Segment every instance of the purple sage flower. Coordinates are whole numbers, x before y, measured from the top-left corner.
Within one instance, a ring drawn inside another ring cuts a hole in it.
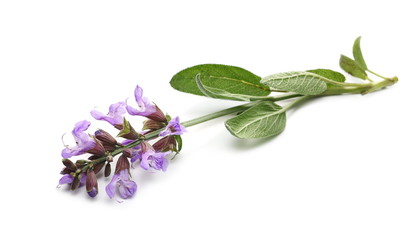
[[[128,169],[124,169],[119,172],[120,173],[114,174],[114,175],[111,181],[106,187],[106,191],[109,197],[113,198],[116,192],[116,189],[118,189],[119,195],[124,199],[126,199],[132,197],[135,193],[137,189],[137,185],[134,181],[130,180]]]
[[[143,169],[148,170],[151,168],[158,170],[166,171],[167,168],[170,161],[165,157],[171,153],[170,151],[164,152],[156,152],[152,149],[149,149],[143,153],[142,152],[140,158],[141,160],[140,165]]]
[[[97,120],[102,120],[106,121],[112,125],[114,126],[117,125],[123,125],[123,116],[126,112],[126,103],[124,102],[120,102],[110,105],[108,114],[106,115],[96,110],[93,110],[89,113]]]
[[[59,181],[59,185],[69,184],[73,184],[72,183],[74,179],[74,177],[69,174],[65,174]],[[86,177],[83,173],[81,180],[80,179],[80,184],[79,188],[80,187],[84,184],[86,183]]]
[[[188,132],[187,131],[184,126],[181,125],[179,117],[175,117],[169,121],[166,127],[166,129],[159,133],[159,136],[175,135],[180,135],[186,132]]]
[[[97,142],[86,133],[83,131],[86,131],[90,125],[91,123],[88,121],[84,120],[75,124],[75,126],[72,132],[72,134],[74,137],[76,144],[75,146],[71,147],[65,146],[67,147],[63,149],[61,154],[63,158],[68,158],[86,153],[89,150],[95,147],[96,143]]]
[[[127,112],[131,115],[148,116],[156,112],[157,110],[156,106],[152,103],[145,97],[143,97],[143,89],[137,85],[134,92],[135,98],[137,103],[139,107],[139,109],[137,109],[128,105],[126,107]]]

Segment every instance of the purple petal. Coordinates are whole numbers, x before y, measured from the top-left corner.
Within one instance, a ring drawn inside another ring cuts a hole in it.
[[[151,150],[147,150],[146,152],[142,154],[141,159],[140,166],[145,170],[149,170],[150,166],[148,161],[149,161],[148,159],[152,153],[152,151]]]
[[[187,131],[184,126],[181,125],[179,117],[175,117],[169,121],[166,127],[166,129],[159,133],[159,136],[164,137],[162,136],[173,135],[180,135],[186,132],[188,132]]]
[[[89,113],[97,120],[103,120],[113,125],[119,124],[123,124],[123,116],[126,112],[125,106],[126,108],[126,106],[125,102],[120,102],[110,105],[108,114],[106,115],[98,111],[94,110],[93,110]]]
[[[72,147],[67,147],[63,149],[61,154],[63,158],[68,158],[86,153],[89,150],[95,147],[96,143],[89,135],[83,132],[87,130],[91,123],[85,120],[77,123],[76,123],[74,128],[72,132],[73,135],[76,143],[76,145]]]
[[[65,174],[59,181],[59,185],[68,184],[72,183],[74,179],[70,174]]]
[[[91,191],[87,192],[90,197],[94,198],[98,193],[97,189],[94,187]]]
[[[112,179],[110,183],[107,185],[105,189],[107,194],[110,198],[113,198],[115,194],[117,183],[120,179],[120,174],[114,174]]]
[[[119,193],[122,198],[125,199],[132,197],[135,193],[137,189],[137,185],[134,181],[128,180],[124,181],[122,181],[119,187]]]
[[[155,112],[156,112],[156,106],[147,99],[148,98],[143,97],[143,89],[137,85],[134,92],[136,102],[139,107],[139,109],[130,106],[126,106],[126,109],[129,114],[132,115],[147,116]]]
[[[120,196],[124,199],[129,198],[134,195],[137,189],[137,186],[135,182],[131,180],[130,179],[129,174],[127,169],[120,171],[120,181],[118,182],[119,184],[119,192]]]
[[[72,132],[73,136],[77,139],[78,138],[82,138],[84,133],[83,132],[87,130],[91,124],[89,121],[85,120],[81,121],[76,123],[74,128]]]

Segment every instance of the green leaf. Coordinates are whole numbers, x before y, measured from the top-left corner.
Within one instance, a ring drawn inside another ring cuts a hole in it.
[[[358,37],[355,41],[353,47],[353,55],[356,62],[363,70],[368,70],[366,63],[362,54],[361,47],[360,48],[360,43],[361,37]]]
[[[307,70],[307,72],[315,73],[316,74],[328,79],[339,82],[345,82],[346,79],[344,75],[338,72],[328,69],[316,69],[312,70]]]
[[[262,101],[237,116],[226,121],[225,125],[232,135],[242,139],[259,138],[267,137],[276,135],[280,133],[284,130],[286,123],[286,117],[285,112],[282,112],[282,107],[272,102],[268,101]]]
[[[347,56],[341,55],[339,63],[340,67],[345,71],[351,75],[358,78],[366,80],[367,79],[367,75],[365,71],[359,66],[357,62]]]
[[[327,88],[326,82],[324,80],[321,76],[314,73],[301,71],[295,71],[293,72],[287,72],[275,74],[266,77],[261,80],[261,83],[275,89],[280,90],[288,91],[305,95],[316,95],[320,94],[326,90]]]
[[[203,84],[202,80],[201,82],[200,74],[196,74],[196,83],[199,89],[205,96],[213,98],[227,99],[234,100],[244,101],[259,100],[259,98],[263,98],[261,97],[244,95],[240,94],[234,94],[226,91],[222,89],[212,88],[214,87],[209,87]]]
[[[176,152],[179,153],[182,149],[182,139],[180,135],[174,135],[174,137],[177,143],[177,147]]]
[[[206,88],[211,88],[225,91],[232,94],[238,94],[252,96],[266,96],[270,94],[270,91],[268,87],[260,84],[260,77],[242,68],[232,66],[216,64],[204,64],[191,67],[183,70],[174,75],[170,82],[171,86],[175,89],[184,92],[198,95],[205,96],[198,87],[195,79],[197,74],[200,74],[201,80]],[[218,96],[217,98],[230,99],[227,97]]]

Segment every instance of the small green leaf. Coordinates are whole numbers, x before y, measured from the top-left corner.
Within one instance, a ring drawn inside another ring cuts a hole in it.
[[[328,79],[339,82],[345,82],[346,79],[344,75],[338,72],[328,69],[316,69],[312,70],[307,70],[307,72],[315,73],[316,74]]]
[[[180,135],[174,135],[174,137],[177,143],[177,147],[176,152],[179,153],[182,149],[182,139]]]
[[[196,83],[199,89],[205,96],[213,98],[228,99],[232,100],[247,101],[251,101],[251,98],[257,99],[260,97],[255,96],[251,96],[239,94],[234,94],[226,91],[222,89],[212,88],[214,87],[209,87],[203,84],[202,80],[201,82],[200,74],[196,74]]]
[[[357,62],[350,58],[344,55],[341,55],[339,63],[340,67],[345,71],[351,75],[358,78],[366,80],[367,79],[367,75],[365,71],[359,66]]]
[[[243,139],[260,138],[272,136],[277,135],[283,131],[285,127],[286,123],[286,117],[285,112],[282,112],[282,107],[272,102],[268,101],[262,101],[237,116],[226,121],[225,125],[232,135]]]
[[[361,47],[360,48],[360,43],[361,37],[358,37],[355,41],[353,47],[353,55],[356,62],[363,70],[368,70],[366,63],[362,54]]]
[[[301,71],[295,71],[293,72],[287,72],[275,74],[266,77],[261,80],[261,83],[275,89],[280,90],[288,91],[305,95],[316,95],[320,94],[326,90],[327,88],[326,82],[324,80],[321,76],[314,73]]]
[[[191,67],[183,70],[174,75],[170,82],[171,86],[175,89],[184,92],[198,95],[205,96],[198,87],[195,78],[197,74],[201,74],[201,80],[206,88],[211,88],[225,91],[232,94],[238,94],[252,96],[266,96],[270,94],[270,90],[267,86],[260,84],[260,77],[242,68],[231,66],[216,64],[204,64]],[[229,98],[220,96],[218,98],[228,99]]]

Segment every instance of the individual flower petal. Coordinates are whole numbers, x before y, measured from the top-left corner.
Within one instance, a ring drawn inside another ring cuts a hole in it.
[[[93,198],[96,197],[97,193],[98,195],[98,191],[94,186],[94,188],[87,192],[89,196]]]
[[[129,174],[128,169],[124,169],[119,172],[120,173],[114,174],[114,175],[111,181],[106,187],[106,192],[110,198],[113,198],[116,192],[116,188],[119,192],[120,196],[124,199],[132,197],[135,193],[137,189],[137,186],[135,182],[131,180]]]
[[[137,85],[134,92],[135,98],[136,101],[139,108],[140,109],[137,109],[131,106],[127,105],[126,108],[127,112],[131,115],[147,116],[152,114],[152,113],[156,112],[156,106],[152,103],[145,97],[143,97],[143,89]]]
[[[126,112],[126,103],[124,102],[119,102],[111,105],[110,104],[109,111],[106,115],[96,110],[93,110],[89,113],[97,120],[102,120],[106,121],[114,126],[115,125],[123,125],[123,116]]]
[[[68,184],[72,183],[74,179],[70,174],[65,174],[59,181],[59,185]]]
[[[159,136],[176,135],[180,135],[186,132],[188,132],[187,131],[184,126],[181,125],[179,117],[175,117],[169,121],[166,127],[166,129],[159,133]]]
[[[152,149],[148,149],[146,152],[141,155],[141,160],[140,165],[144,170],[148,170],[151,168],[158,170],[166,171],[167,168],[169,163],[169,161],[166,157],[172,152],[166,151],[168,152],[156,152]]]
[[[68,146],[64,149],[63,149],[61,154],[63,158],[68,158],[86,153],[89,150],[95,147],[96,143],[89,135],[83,132],[87,130],[91,123],[85,120],[77,123],[76,124],[72,132],[72,134],[74,137],[76,144],[76,145],[72,147],[68,147]]]
[[[114,174],[112,179],[110,183],[107,185],[105,189],[107,194],[110,198],[113,198],[115,194],[117,184],[118,180],[120,174]]]
[[[71,184],[73,182],[74,178],[74,177],[69,174],[65,174],[59,181],[59,185],[67,184]],[[80,178],[80,187],[86,183],[86,177],[83,173],[81,180]]]
[[[130,197],[134,195],[137,189],[137,186],[135,182],[130,180],[129,177],[128,170],[123,170],[125,171],[121,171],[120,174],[121,179],[119,182],[119,188],[118,188],[120,196],[124,199],[130,198]]]

